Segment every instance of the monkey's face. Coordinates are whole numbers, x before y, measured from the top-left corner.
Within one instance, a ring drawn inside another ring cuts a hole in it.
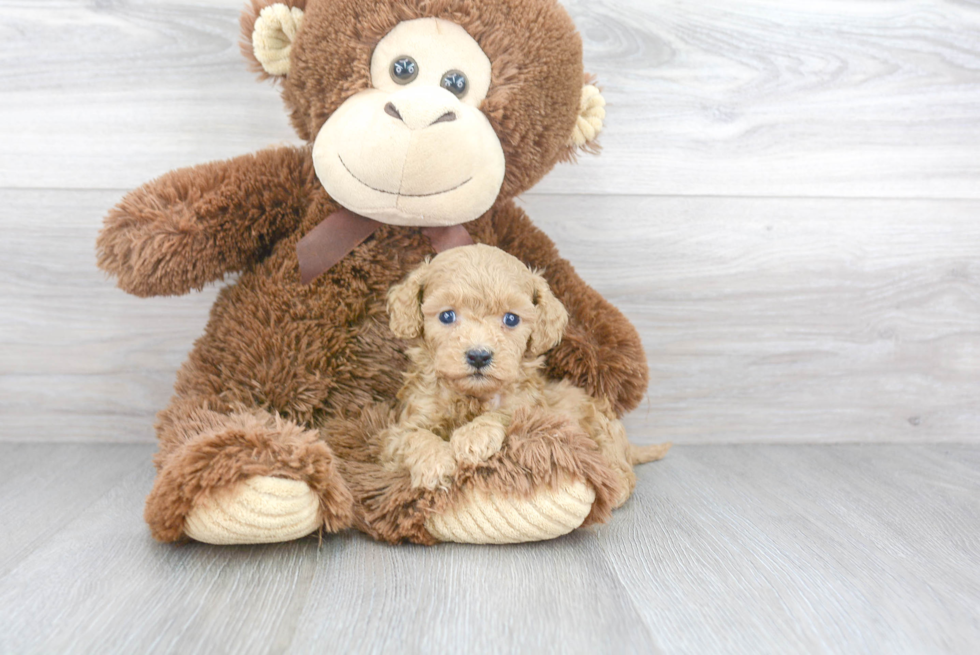
[[[350,97],[330,116],[315,138],[313,157],[317,176],[331,197],[350,210],[382,222],[397,225],[448,226],[476,219],[491,207],[499,194],[506,170],[503,146],[480,107],[491,85],[491,62],[475,40],[459,25],[439,18],[421,18],[400,23],[375,47],[370,64],[371,87]]]
[[[312,144],[316,175],[332,198],[354,212],[394,225],[445,226],[477,219],[494,205],[527,191],[558,162],[573,159],[577,151],[594,152],[604,116],[604,100],[583,71],[581,38],[559,0],[251,0],[242,20],[247,54],[261,74],[281,79],[283,98],[299,136]]]

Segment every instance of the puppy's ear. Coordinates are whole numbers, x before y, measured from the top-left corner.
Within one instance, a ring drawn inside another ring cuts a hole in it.
[[[394,286],[389,290],[387,298],[387,307],[389,315],[389,327],[396,337],[403,339],[412,339],[422,336],[423,318],[421,307],[422,293],[425,278],[429,264],[425,261],[416,269],[401,283]]]
[[[546,280],[539,274],[535,274],[534,293],[533,301],[537,309],[537,316],[528,346],[528,351],[535,356],[539,356],[559,344],[564,333],[568,320],[568,313],[560,301],[553,295]]]

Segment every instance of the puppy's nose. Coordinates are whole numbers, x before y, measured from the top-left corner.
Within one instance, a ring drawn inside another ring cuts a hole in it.
[[[489,350],[480,348],[482,349],[474,349],[467,351],[465,357],[468,364],[479,370],[484,368],[491,363],[493,356]]]

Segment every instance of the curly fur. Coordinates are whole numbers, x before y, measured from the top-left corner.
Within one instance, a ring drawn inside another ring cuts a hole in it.
[[[331,449],[320,439],[318,431],[307,430],[294,423],[258,410],[225,414],[202,408],[181,408],[177,405],[161,414],[157,429],[181,444],[178,448],[160,452],[154,460],[159,473],[147,502],[144,515],[155,537],[163,541],[174,541],[182,538],[185,516],[202,497],[255,476],[271,476],[303,481],[319,496],[321,517],[327,531],[336,531],[350,526],[353,520],[352,496],[338,470]]]
[[[459,463],[479,464],[498,454],[516,413],[534,408],[547,416],[565,418],[596,444],[616,476],[615,506],[625,502],[635,487],[634,460],[642,457],[630,447],[623,427],[606,400],[592,398],[566,381],[548,381],[541,371],[542,351],[558,344],[567,321],[567,314],[541,277],[504,251],[481,244],[449,250],[410,274],[406,281],[390,290],[388,306],[391,324],[405,333],[420,336],[419,345],[408,351],[412,364],[398,398],[400,402],[399,421],[384,431],[381,461],[391,468],[408,468],[413,487],[447,489]],[[477,349],[492,359],[478,367],[466,358]],[[521,318],[516,326],[506,326],[502,320],[508,312]],[[439,318],[450,310],[455,320],[448,324]],[[666,445],[657,454],[666,453]]]
[[[340,418],[329,421],[321,431],[340,460],[340,468],[350,485],[355,501],[355,527],[378,539],[393,543],[408,541],[429,546],[438,542],[423,526],[430,515],[444,512],[459,502],[464,489],[474,489],[501,497],[530,498],[541,488],[557,489],[567,479],[583,480],[596,491],[596,499],[583,526],[607,522],[622,487],[594,441],[586,436],[570,419],[534,409],[522,409],[515,412],[501,451],[487,461],[463,463],[458,466],[447,489],[431,490],[413,486],[408,468],[391,468],[383,463],[385,428],[397,419],[397,410],[389,405],[373,405],[355,418]]]

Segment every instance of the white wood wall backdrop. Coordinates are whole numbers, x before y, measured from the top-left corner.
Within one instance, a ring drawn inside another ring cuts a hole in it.
[[[587,279],[623,307],[643,332],[654,375],[650,398],[628,421],[636,440],[673,439],[680,442],[978,441],[980,424],[980,4],[964,2],[848,2],[578,0],[567,3],[585,36],[587,68],[599,76],[610,104],[603,156],[560,167],[524,200],[531,214]],[[215,290],[176,299],[138,300],[113,288],[94,267],[94,239],[103,214],[125,191],[172,168],[240,154],[294,139],[274,88],[254,82],[237,50],[237,14],[244,0],[89,2],[61,0],[0,0],[0,214],[0,440],[151,440],[152,414],[166,403],[177,367],[204,323]]]
[[[541,192],[591,192],[631,194],[980,198],[980,6],[976,2],[804,0],[567,0],[586,41],[586,68],[599,76],[610,104],[605,156],[576,168],[560,167],[540,187]],[[245,0],[131,0],[123,2],[86,2],[82,0],[3,0],[0,31],[5,47],[0,57],[1,167],[4,186],[36,188],[131,188],[170,168],[238,154],[295,138],[271,86],[254,82],[237,51],[237,15]]]

